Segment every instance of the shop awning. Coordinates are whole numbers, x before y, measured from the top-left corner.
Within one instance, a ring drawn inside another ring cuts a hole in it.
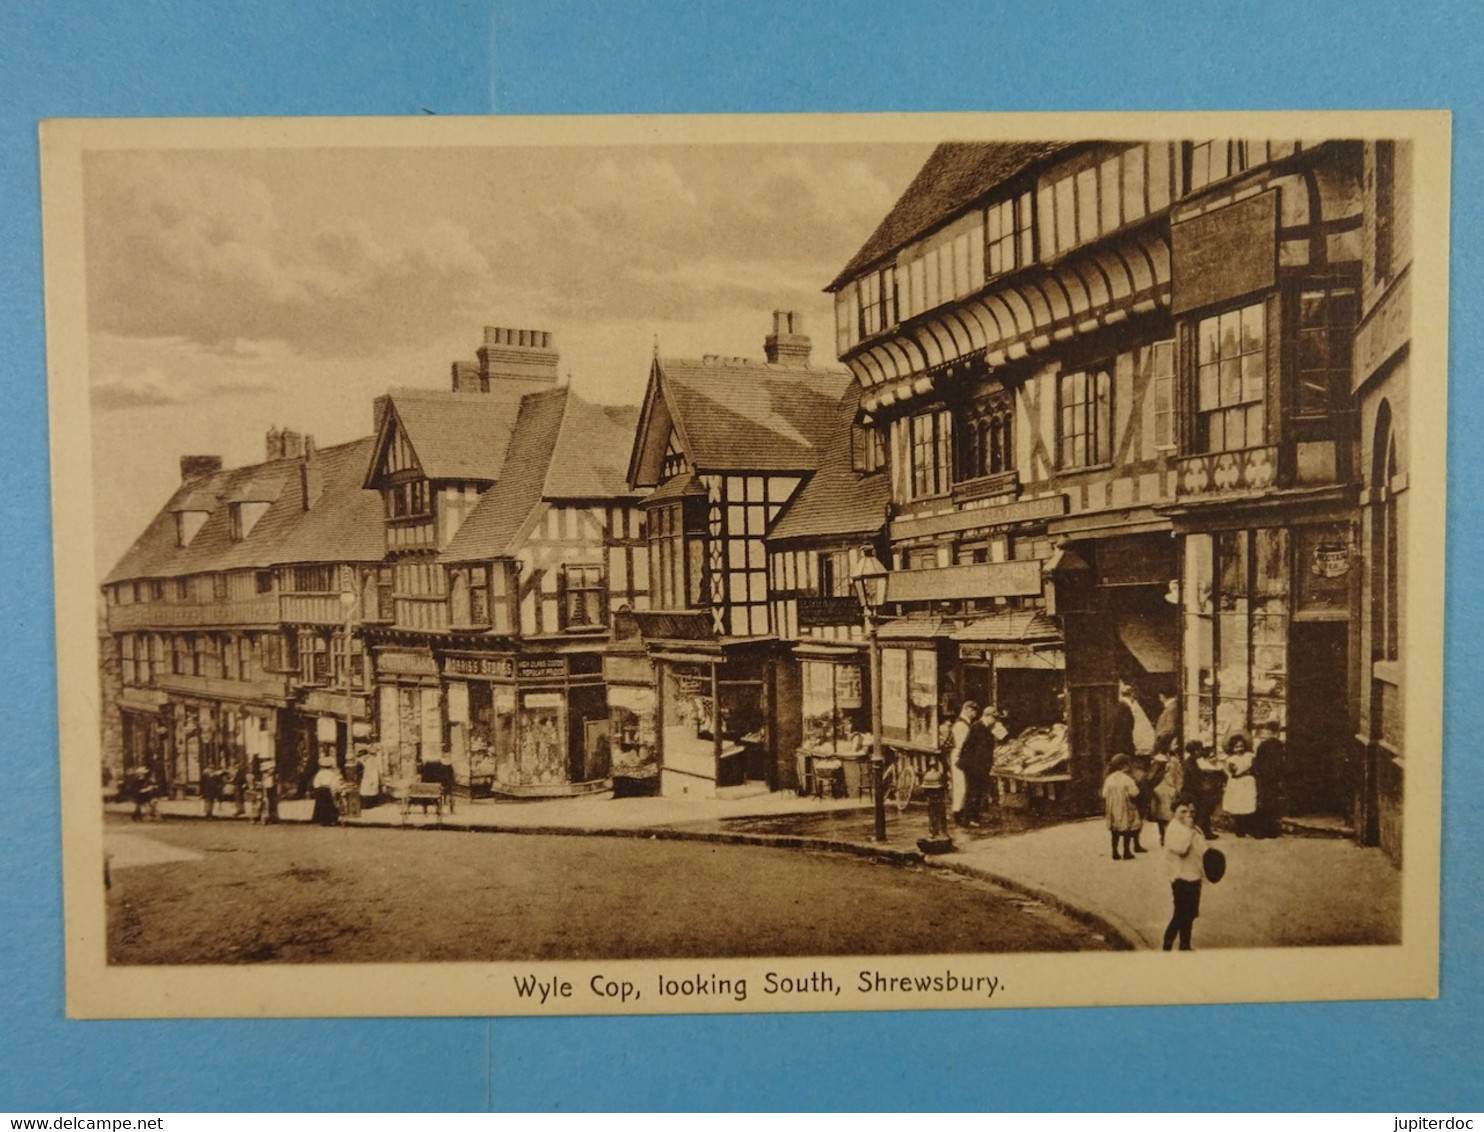
[[[1175,640],[1173,630],[1165,630],[1138,614],[1126,614],[1119,620],[1118,630],[1121,641],[1147,674],[1166,674],[1176,671]]]
[[[934,615],[906,617],[890,621],[882,625],[877,634],[878,640],[885,641],[910,640],[923,640],[950,636],[956,627],[955,623],[945,618]]]
[[[793,651],[796,656],[802,659],[859,659],[866,646],[865,640],[852,644],[805,641],[795,644]]]
[[[950,638],[963,642],[997,642],[1060,641],[1061,633],[1056,621],[1040,610],[1005,610],[974,619],[952,633]]]

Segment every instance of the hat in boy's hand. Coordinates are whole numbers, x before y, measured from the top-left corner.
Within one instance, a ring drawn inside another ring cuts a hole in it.
[[[1213,883],[1219,882],[1226,873],[1226,859],[1221,850],[1214,848],[1208,848],[1203,855],[1202,862],[1203,871],[1206,878]]]

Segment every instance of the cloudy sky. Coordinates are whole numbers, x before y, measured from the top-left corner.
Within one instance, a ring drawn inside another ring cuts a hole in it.
[[[802,311],[820,363],[832,358],[832,308],[822,289],[861,245],[930,152],[931,144],[426,148],[125,151],[88,153],[84,165],[86,265],[98,571],[106,573],[174,488],[181,454],[219,454],[229,467],[261,460],[268,427],[293,426],[326,446],[370,433],[372,397],[391,386],[447,387],[450,361],[473,357],[485,324],[551,330],[574,389],[596,401],[638,403],[655,339],[669,355],[729,354],[758,356],[775,307]]]

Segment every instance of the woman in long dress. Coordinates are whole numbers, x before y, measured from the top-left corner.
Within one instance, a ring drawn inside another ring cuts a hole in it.
[[[314,805],[312,819],[315,823],[323,825],[338,825],[339,817],[335,796],[341,785],[341,778],[333,762],[322,762],[312,782]]]

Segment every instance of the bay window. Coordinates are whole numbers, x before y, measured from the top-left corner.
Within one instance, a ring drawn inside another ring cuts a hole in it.
[[[1202,452],[1233,451],[1262,445],[1265,441],[1265,401],[1268,349],[1265,304],[1261,301],[1200,319],[1197,328],[1196,389],[1196,448]]]
[[[948,493],[951,486],[952,449],[952,413],[946,409],[939,409],[910,418],[911,469],[911,493],[913,498],[921,498]]]

